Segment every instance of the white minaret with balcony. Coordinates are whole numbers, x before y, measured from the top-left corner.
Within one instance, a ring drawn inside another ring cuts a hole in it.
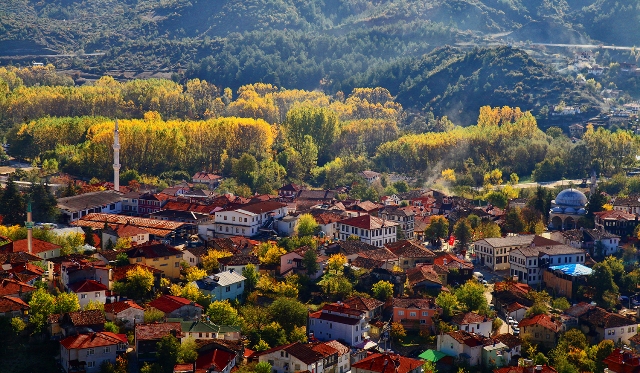
[[[113,148],[114,152],[114,161],[113,165],[114,173],[114,190],[118,192],[120,187],[119,182],[119,171],[121,167],[119,160],[120,143],[119,142],[119,133],[118,120],[116,119],[115,123]]]

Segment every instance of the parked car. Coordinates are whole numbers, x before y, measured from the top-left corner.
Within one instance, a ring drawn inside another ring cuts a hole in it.
[[[513,331],[513,335],[518,335],[520,334],[520,330],[519,327],[515,326],[514,325]]]

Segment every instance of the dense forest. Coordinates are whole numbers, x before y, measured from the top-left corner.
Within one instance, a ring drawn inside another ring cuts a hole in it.
[[[171,179],[173,175],[190,175],[197,171],[208,170],[221,173],[229,179],[228,190],[269,193],[288,180],[329,188],[353,184],[359,172],[369,168],[405,173],[422,182],[442,176],[455,187],[465,188],[502,183],[502,175],[530,176],[539,181],[586,177],[593,170],[606,175],[615,175],[633,165],[640,144],[637,136],[626,130],[611,131],[588,127],[582,142],[574,143],[557,126],[542,132],[531,112],[508,106],[499,107],[481,106],[474,116],[474,123],[466,127],[458,126],[446,117],[427,112],[423,115],[411,115],[385,88],[355,88],[346,94],[328,95],[319,91],[289,90],[262,83],[242,86],[236,93],[197,79],[181,84],[168,80],[153,79],[118,82],[108,75],[89,85],[74,86],[51,66],[26,68],[0,68],[0,102],[11,155],[66,172],[88,179],[96,177],[108,180],[111,174],[114,117],[119,118],[124,183],[133,180]]]

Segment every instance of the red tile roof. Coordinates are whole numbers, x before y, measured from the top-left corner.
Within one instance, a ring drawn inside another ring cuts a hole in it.
[[[436,255],[431,251],[425,248],[417,242],[408,240],[403,240],[392,243],[389,243],[384,246],[399,257],[408,258],[432,258]]]
[[[560,323],[552,320],[551,317],[545,314],[540,314],[528,318],[522,319],[519,324],[520,328],[524,327],[537,325],[554,332],[559,332],[561,325]]]
[[[624,220],[631,221],[636,219],[636,215],[622,211],[616,210],[612,210],[608,211],[594,212],[594,215],[603,220]]]
[[[621,367],[625,367],[628,368],[622,371],[626,372],[637,372],[637,367],[640,366],[640,355],[639,355],[628,350],[622,350],[617,348],[607,357],[603,361],[608,367],[612,371],[617,371],[614,369]]]
[[[371,311],[375,309],[384,305],[384,303],[376,299],[359,296],[355,296],[344,301],[344,305],[358,310]]]
[[[515,303],[511,303],[507,308],[507,312],[511,313],[520,309],[526,308],[528,308],[523,305],[517,302],[513,302]]]
[[[480,335],[474,333],[470,333],[466,331],[459,330],[457,331],[453,331],[446,334],[455,339],[458,343],[468,345],[466,346],[472,347],[481,346],[485,344],[486,338]]]
[[[211,173],[209,173],[202,171],[204,172],[198,172],[194,175],[192,179],[200,181],[201,180],[210,181],[214,181],[222,179],[222,176]]]
[[[448,271],[445,267],[434,265],[421,265],[417,267],[410,269],[406,271],[407,278],[411,286],[414,286],[425,281],[427,281],[442,285],[444,285],[439,275],[448,273]]]
[[[450,322],[459,325],[464,325],[471,324],[480,323],[490,320],[485,316],[480,315],[474,312],[469,312],[465,313],[462,313],[455,315]]]
[[[405,357],[400,355],[384,353],[385,354],[375,353],[367,357],[352,365],[352,368],[356,368],[378,373],[407,373],[422,366],[424,361]]]
[[[139,235],[150,234],[147,230],[131,225],[126,224],[124,225],[116,225],[112,226],[112,228],[118,237],[133,237]]]
[[[472,269],[474,268],[473,264],[448,253],[439,256],[434,259],[434,264],[444,266],[448,268],[463,269]]]
[[[361,319],[325,313],[321,311],[317,311],[309,315],[310,318],[328,321],[349,325],[355,325],[361,322]]]
[[[252,203],[226,209],[226,211],[230,211],[241,210],[246,211],[250,213],[257,214],[261,214],[267,212],[273,211],[287,206],[287,204],[279,202],[271,201],[259,201],[261,202]]]
[[[127,300],[125,301],[121,301],[108,304],[105,304],[104,308],[105,312],[112,313],[116,314],[131,308],[134,308],[139,310],[143,310],[145,309],[133,301],[131,300]]]
[[[369,215],[362,215],[364,216],[355,217],[342,220],[339,223],[359,228],[370,230],[385,227],[397,226],[399,224],[392,221],[385,220]]]
[[[186,305],[190,305],[192,304],[200,308],[204,308],[196,303],[195,303],[188,299],[180,297],[169,295],[164,295],[150,302],[148,305],[157,309],[165,313],[170,313]]]
[[[86,227],[91,227],[95,229],[103,229],[105,223],[110,224],[128,224],[133,225],[143,229],[154,235],[163,237],[189,223],[156,220],[154,219],[134,217],[122,215],[102,213],[91,213],[78,220],[70,223],[75,226]]]
[[[0,296],[0,312],[9,312],[27,310],[31,307],[20,298],[9,296]]]
[[[10,253],[23,252],[28,253],[28,239],[23,239],[7,243],[7,244],[0,246],[0,252],[12,252]],[[57,249],[60,249],[60,246],[44,241],[34,238],[33,237],[32,244],[32,254],[36,255],[37,254]]]
[[[121,343],[125,344],[128,343],[127,336],[124,334],[117,334],[110,332],[96,332],[98,333],[82,334],[68,337],[59,342],[68,350],[73,349],[83,349],[99,347],[113,346]]]
[[[93,292],[108,291],[108,287],[103,284],[93,280],[84,280],[86,281],[77,282],[69,285],[69,289],[75,293],[89,292]]]
[[[319,225],[324,225],[329,224],[340,221],[345,219],[345,217],[339,214],[328,212],[320,212],[322,213],[317,213],[313,214],[312,212],[314,218]]]
[[[212,366],[216,372],[220,372],[224,371],[225,367],[231,363],[236,357],[236,355],[230,352],[225,351],[220,349],[215,349],[207,353],[202,354],[197,358],[196,363],[196,369],[204,369],[209,370]]]
[[[429,298],[425,299],[421,298],[417,299],[409,298],[393,298],[393,308],[414,309],[423,309],[427,310],[439,308],[435,304],[434,298]]]
[[[3,279],[0,283],[0,296],[9,295],[21,295],[25,293],[31,292],[36,290],[36,288],[28,284],[18,281],[14,279]]]
[[[135,329],[135,338],[138,340],[153,340],[160,339],[165,336],[175,331],[179,339],[182,335],[181,322],[166,322],[164,323],[136,324]]]
[[[379,261],[393,261],[398,260],[398,256],[386,248],[382,248],[378,249],[372,250],[362,252],[358,254],[358,256]]]

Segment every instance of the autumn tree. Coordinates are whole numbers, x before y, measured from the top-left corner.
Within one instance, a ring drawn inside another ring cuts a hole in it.
[[[230,252],[223,250],[218,250],[214,249],[212,250],[208,250],[206,254],[201,258],[202,262],[202,267],[207,273],[211,273],[219,268],[219,264],[218,260],[221,258],[232,256]]]
[[[393,285],[387,281],[382,280],[375,283],[372,287],[372,293],[375,298],[383,302],[389,300],[393,295]]]
[[[297,228],[297,232],[298,236],[311,236],[316,234],[319,228],[319,226],[312,214],[303,214],[299,216]]]

